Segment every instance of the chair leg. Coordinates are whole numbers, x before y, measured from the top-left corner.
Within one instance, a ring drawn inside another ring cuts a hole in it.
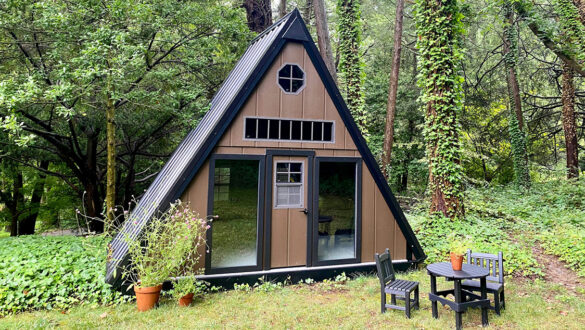
[[[500,307],[501,309],[500,302],[500,296],[496,291],[494,294],[494,308],[497,315],[500,315]]]
[[[385,313],[386,311],[386,294],[384,290],[384,288],[382,288],[381,291],[381,313]]]
[[[418,310],[420,306],[419,305],[419,290],[418,286],[414,288],[414,298],[413,296],[414,302],[414,307],[417,311]]]
[[[506,309],[505,302],[505,292],[503,288],[501,294],[500,292],[500,297],[502,308]]]
[[[405,295],[405,310],[406,316],[409,320],[410,318],[410,311],[411,303],[410,296],[410,292],[406,292]]]
[[[391,294],[391,303],[392,305],[396,305],[396,296],[395,294]]]

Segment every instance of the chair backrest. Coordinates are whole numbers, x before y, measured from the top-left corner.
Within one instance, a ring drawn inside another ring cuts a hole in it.
[[[479,253],[473,253],[469,248],[467,251],[467,263],[479,266],[485,268],[489,269],[489,274],[486,279],[489,281],[504,283],[503,254],[500,250],[496,256],[495,254]]]
[[[381,254],[376,253],[375,258],[377,270],[377,274],[380,281],[383,286],[390,282],[395,280],[395,275],[393,267],[389,249],[386,248],[385,252]]]

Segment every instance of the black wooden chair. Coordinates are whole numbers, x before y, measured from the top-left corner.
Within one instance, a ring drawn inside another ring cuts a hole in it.
[[[505,308],[504,274],[503,263],[503,255],[501,251],[496,255],[484,253],[473,253],[470,249],[467,252],[467,263],[482,267],[488,269],[490,273],[487,277],[487,289],[488,293],[492,293],[494,296],[494,306],[490,305],[490,309],[494,310],[499,316],[501,308]],[[480,282],[475,280],[465,280],[462,284],[462,288],[471,291],[480,291]]]
[[[419,309],[419,283],[417,282],[404,280],[396,280],[389,249],[386,249],[384,253],[380,254],[376,253],[375,258],[377,269],[377,273],[381,286],[381,312],[384,313],[388,308],[401,310],[405,311],[406,317],[410,319],[410,313],[412,308]],[[404,307],[396,305],[396,299],[405,301],[405,305]],[[391,304],[386,304],[386,295],[391,294]],[[414,299],[409,298],[412,291],[414,294]]]

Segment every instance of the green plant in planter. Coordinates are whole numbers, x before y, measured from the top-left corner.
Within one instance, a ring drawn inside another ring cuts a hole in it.
[[[186,264],[186,260],[197,254],[197,248],[205,242],[203,235],[208,226],[205,220],[199,218],[198,214],[190,210],[188,205],[184,205],[180,201],[171,205],[169,209],[158,217],[154,217],[143,232],[141,239],[135,240],[128,238],[127,242],[131,261],[130,266],[125,269],[124,274],[132,283],[130,287],[134,286],[141,287],[153,287],[161,284],[169,278],[171,274],[176,274],[181,267]]]
[[[173,290],[171,291],[173,298],[177,299],[177,300],[189,294],[193,294],[196,297],[201,295],[206,292],[207,286],[204,281],[200,281],[192,277],[181,277],[175,281],[173,286]]]
[[[470,247],[470,240],[468,236],[461,237],[457,235],[452,235],[449,239],[449,246],[450,252],[459,255],[464,255],[469,247]]]

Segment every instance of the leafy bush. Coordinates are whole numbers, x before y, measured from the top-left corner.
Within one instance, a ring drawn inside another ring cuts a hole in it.
[[[86,238],[69,236],[65,237],[51,237],[29,236],[14,238],[4,238],[0,240],[0,315],[4,315],[27,310],[40,309],[65,309],[75,304],[109,305],[123,302],[129,300],[104,282],[104,277],[107,237],[99,236]]]
[[[124,270],[123,276],[129,278],[133,285],[138,285],[142,287],[153,287],[161,284],[173,274],[180,275],[193,275],[185,270],[193,269],[199,258],[198,247],[205,243],[204,235],[209,226],[205,220],[199,218],[198,214],[190,209],[188,205],[183,205],[180,201],[171,205],[169,209],[157,217],[152,218],[140,239],[126,237],[130,257],[132,262],[128,268]],[[135,221],[132,225],[137,225]]]

